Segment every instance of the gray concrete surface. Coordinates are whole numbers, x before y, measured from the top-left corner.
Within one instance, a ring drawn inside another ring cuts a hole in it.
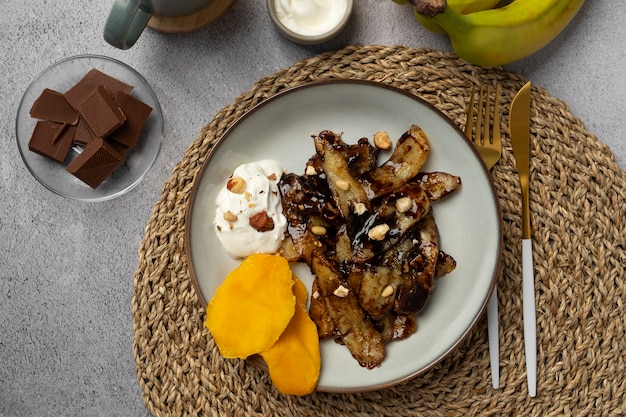
[[[0,0],[0,416],[148,416],[136,378],[132,347],[132,319],[131,314],[132,276],[137,265],[137,251],[147,219],[165,181],[199,131],[222,108],[251,87],[255,81],[308,56],[352,44],[395,44],[451,50],[447,38],[425,32],[415,23],[409,10],[388,0],[357,0],[350,25],[340,36],[325,45],[310,47],[296,45],[284,38],[273,28],[262,0],[236,0],[232,8],[215,24],[191,34],[169,35],[147,30],[133,48],[125,52],[109,46],[102,38],[103,25],[112,1]],[[112,201],[94,204],[66,200],[47,191],[29,174],[19,155],[15,139],[15,117],[21,95],[33,78],[49,65],[69,56],[86,53],[101,54],[120,59],[140,72],[153,87],[161,103],[166,121],[166,139],[157,163],[143,183],[127,195]],[[621,0],[587,1],[577,18],[553,43],[535,55],[507,67],[548,90],[552,96],[564,100],[590,130],[613,149],[621,166],[626,168],[626,78],[623,70],[626,65],[626,13]]]

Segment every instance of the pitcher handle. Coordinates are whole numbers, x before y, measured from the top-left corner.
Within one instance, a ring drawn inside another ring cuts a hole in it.
[[[153,13],[152,10],[147,10],[146,6],[142,4],[142,0],[116,0],[113,5],[104,27],[104,39],[113,46],[123,50],[128,49],[133,46],[148,23]]]

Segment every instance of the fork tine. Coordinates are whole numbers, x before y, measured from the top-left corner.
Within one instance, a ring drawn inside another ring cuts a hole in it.
[[[484,108],[485,108],[484,120],[483,137],[482,143],[488,146],[491,142],[489,133],[490,117],[491,106],[490,99],[490,86],[486,84],[485,89],[486,99]],[[476,136],[480,135],[478,131]],[[482,87],[481,92],[482,94]]]
[[[474,86],[472,89],[472,96],[470,100],[470,107],[468,111],[465,129],[465,135],[470,143],[471,142],[483,161],[489,171],[499,160],[502,154],[501,132],[500,123],[501,118],[500,111],[500,84],[496,83],[493,100],[491,96],[493,90],[491,85],[483,85],[479,87]],[[476,100],[476,105],[477,109],[473,109]]]
[[[467,139],[472,140],[472,132],[474,121],[474,105],[476,92],[476,88],[474,85],[472,88],[472,92],[468,111],[466,120],[465,129],[464,133]]]
[[[499,93],[500,95],[499,88],[499,83],[496,83],[494,98],[494,116],[493,125],[492,140],[494,145],[500,146],[501,141],[500,128],[500,124]]]
[[[481,132],[483,116],[484,98],[484,86],[480,86],[480,91],[478,103],[478,111],[476,119],[476,125],[474,137],[474,142],[480,143],[481,139]],[[485,124],[485,128],[488,129],[489,125],[488,118]],[[489,117],[489,113],[488,108],[485,113],[486,117]]]

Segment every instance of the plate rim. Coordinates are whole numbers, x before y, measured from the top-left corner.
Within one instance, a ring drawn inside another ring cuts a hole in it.
[[[372,87],[386,89],[405,96],[420,103],[435,112],[461,136],[464,137],[463,132],[451,119],[429,102],[417,95],[395,86],[371,80],[359,79],[339,79],[331,79],[317,80],[286,88],[263,100],[253,106],[229,125],[208,151],[200,168],[194,178],[189,198],[186,205],[184,243],[185,255],[192,284],[203,310],[207,309],[207,301],[202,293],[194,267],[191,252],[191,223],[192,211],[197,195],[200,182],[212,158],[229,134],[255,112],[259,109],[287,95],[307,89],[334,84],[366,85]],[[501,275],[502,265],[503,237],[503,224],[501,208],[494,183],[479,155],[473,146],[468,146],[469,150],[480,163],[480,168],[489,180],[489,188],[498,218],[498,226],[497,253],[495,257],[495,266],[489,289],[478,312],[459,338],[453,343],[433,361],[427,365],[402,377],[386,382],[364,387],[330,387],[318,386],[315,391],[341,394],[370,392],[392,387],[412,379],[423,374],[437,365],[452,353],[462,344],[484,315],[490,298],[497,283],[497,278]],[[256,365],[263,367],[263,361],[253,356],[249,359]]]
[[[160,102],[154,90],[143,75],[129,65],[117,59],[108,56],[97,54],[80,54],[66,57],[47,66],[32,79],[21,96],[15,115],[15,139],[21,159],[29,172],[40,184],[53,193],[60,196],[74,201],[95,202],[101,202],[115,199],[129,192],[142,182],[156,162],[163,146],[165,127],[165,121]],[[158,117],[161,126],[158,132],[160,136],[154,156],[144,171],[129,185],[111,194],[93,197],[80,197],[68,192],[64,192],[54,188],[44,181],[40,175],[36,174],[28,162],[23,147],[20,142],[19,126],[20,116],[24,111],[29,111],[25,107],[25,101],[28,94],[37,82],[41,80],[45,75],[53,69],[71,61],[83,60],[84,59],[93,59],[107,61],[123,68],[129,71],[141,81],[154,102],[153,111]]]

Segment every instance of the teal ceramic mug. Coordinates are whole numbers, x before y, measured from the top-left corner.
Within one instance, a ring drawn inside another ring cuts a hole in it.
[[[199,11],[208,6],[213,0],[115,0],[105,24],[104,31],[104,38],[110,44],[121,49],[127,49],[133,46],[147,25],[152,15],[156,15],[170,17],[176,17],[189,15]]]

